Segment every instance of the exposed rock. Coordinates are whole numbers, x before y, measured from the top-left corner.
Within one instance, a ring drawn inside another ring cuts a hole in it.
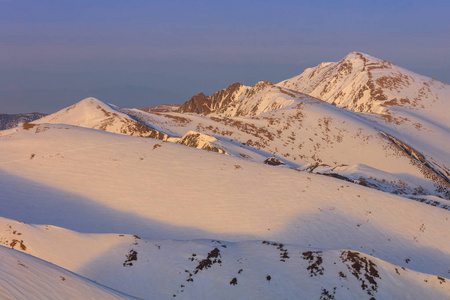
[[[221,108],[226,106],[235,101],[241,94],[247,90],[247,87],[239,83],[234,83],[227,87],[217,92],[210,96],[207,96],[202,93],[196,95],[182,105],[178,110],[178,112],[185,113],[194,113],[202,115],[206,115],[216,111]]]
[[[184,135],[177,143],[191,147],[205,150],[219,153],[229,155],[225,150],[221,149],[218,147],[213,145],[213,143],[217,141],[217,139],[211,136],[193,131],[190,131]]]
[[[273,165],[271,166],[285,165],[285,163],[284,163],[275,157],[271,157],[267,158],[264,162],[264,164]]]

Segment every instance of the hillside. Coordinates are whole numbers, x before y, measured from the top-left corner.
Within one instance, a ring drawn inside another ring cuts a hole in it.
[[[223,291],[222,295],[247,295],[252,298],[291,297],[299,292],[319,298],[322,292],[346,298],[398,297],[398,284],[409,286],[411,293],[434,295],[435,300],[448,298],[448,266],[444,262],[450,258],[448,211],[350,183],[285,167],[274,167],[237,158],[150,139],[146,139],[63,125],[47,124],[11,132],[0,136],[2,215],[7,218],[37,224],[50,224],[87,233],[116,233],[105,237],[80,234],[46,226],[31,226],[3,219],[1,242],[30,253],[106,285],[138,297],[159,292],[162,298],[169,293],[188,298],[206,297],[216,290]],[[351,258],[375,268],[378,276],[374,278],[375,285],[364,288],[364,273],[353,275]],[[196,268],[216,248],[220,250],[221,267],[215,264],[195,274]],[[157,270],[162,275],[149,284],[152,273],[148,270]],[[323,276],[318,265],[308,268],[321,257]],[[118,234],[135,234],[142,238],[122,237]],[[135,276],[148,276],[125,279],[132,272],[137,272]],[[180,239],[185,241],[161,241],[161,239]],[[260,285],[261,290],[245,288]],[[137,262],[130,255],[137,251]],[[288,284],[281,278],[293,278]],[[209,239],[204,241],[188,241],[192,239]],[[237,285],[229,284],[236,277]],[[73,251],[78,259],[70,258]],[[305,290],[297,286],[311,286]]]
[[[26,254],[0,246],[0,294],[3,299],[73,299],[77,298],[90,299],[137,299],[135,298],[113,290],[47,262]]]
[[[269,95],[276,89],[278,103],[290,104],[279,110],[270,111],[256,116],[244,117],[226,116],[240,107],[252,107],[245,105],[252,102],[244,99],[235,107],[227,106],[228,110],[203,116],[177,113],[153,114],[137,113],[132,110],[123,110],[160,131],[165,132],[174,137],[182,137],[191,130],[214,137],[217,141],[215,146],[234,156],[260,162],[271,156],[276,156],[292,167],[326,174],[332,176],[336,174],[348,180],[361,183],[382,190],[440,204],[445,202],[431,200],[422,196],[433,195],[446,199],[450,198],[448,177],[432,166],[433,162],[440,160],[447,161],[447,155],[436,155],[431,158],[425,158],[418,152],[414,157],[408,149],[415,149],[417,145],[412,146],[395,139],[399,134],[355,113],[341,109],[311,97],[295,93],[281,93],[278,87],[267,87]]]

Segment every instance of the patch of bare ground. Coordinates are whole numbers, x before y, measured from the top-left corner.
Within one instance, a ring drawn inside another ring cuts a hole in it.
[[[124,267],[129,266],[133,266],[132,260],[133,261],[137,261],[137,256],[138,252],[134,250],[132,248],[126,256],[126,259],[123,264]]]
[[[285,247],[285,245],[281,243],[270,242],[268,241],[263,241],[262,244],[266,245],[270,245],[276,247],[280,252],[280,261],[284,262],[288,259],[290,258],[288,251]]]
[[[324,269],[322,265],[323,261],[322,254],[324,253],[321,251],[307,251],[302,253],[302,257],[303,259],[308,261],[309,263],[307,269],[310,273],[310,277],[314,277],[325,274],[324,273]]]
[[[328,289],[322,288],[321,295],[319,299],[320,300],[333,300],[335,299],[336,287],[334,287],[332,291],[333,292],[326,290]]]
[[[26,123],[25,122],[22,126],[24,130],[28,130],[31,129],[36,126],[36,124]]]
[[[357,252],[351,251],[342,251],[340,256],[341,260],[347,267],[350,272],[354,277],[360,281],[362,290],[366,292],[369,296],[374,296],[374,293],[378,291],[378,286],[377,279],[381,279],[381,278],[377,269],[377,265],[369,259],[361,255]]]
[[[13,249],[15,249],[14,247],[18,244],[20,245],[20,249],[24,251],[27,249],[27,248],[24,243],[23,240],[20,240],[20,241],[16,239],[13,239],[10,244],[9,246]]]
[[[168,114],[163,114],[164,117],[172,120],[178,123],[187,124],[193,122],[190,119],[178,116],[176,116]]]

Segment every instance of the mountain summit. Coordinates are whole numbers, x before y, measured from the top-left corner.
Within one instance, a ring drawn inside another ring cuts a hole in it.
[[[444,98],[448,98],[450,94],[450,86],[431,78],[415,73],[384,60],[359,52],[351,52],[339,62],[331,63],[322,63],[313,68],[306,69],[302,74],[278,83],[277,85],[313,96],[332,104],[358,112],[382,113],[392,106],[427,109],[442,102]]]

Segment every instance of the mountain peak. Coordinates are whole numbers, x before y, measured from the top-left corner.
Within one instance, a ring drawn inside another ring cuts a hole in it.
[[[41,124],[45,123],[54,124],[67,124],[82,127],[96,129],[120,134],[135,135],[143,137],[150,137],[160,139],[167,139],[168,136],[151,128],[143,123],[139,122],[133,117],[121,111],[121,109],[113,105],[107,104],[93,97],[88,97],[78,102],[71,106],[33,122],[35,124]]]
[[[402,68],[385,60],[360,52],[351,52],[338,62],[321,64],[316,67],[305,70],[302,74],[279,83],[278,85],[286,88],[313,96],[332,104],[358,112],[366,112],[384,114],[388,112],[387,107],[398,106],[407,106],[411,108],[425,108],[440,104],[446,96],[448,88],[431,78],[426,77]]]
[[[187,101],[179,108],[178,112],[187,113],[195,113],[203,115],[209,114],[233,102],[239,98],[242,94],[246,92],[249,88],[240,83],[236,82],[223,89],[218,91],[210,96],[207,96],[202,93],[195,95],[191,99]]]

